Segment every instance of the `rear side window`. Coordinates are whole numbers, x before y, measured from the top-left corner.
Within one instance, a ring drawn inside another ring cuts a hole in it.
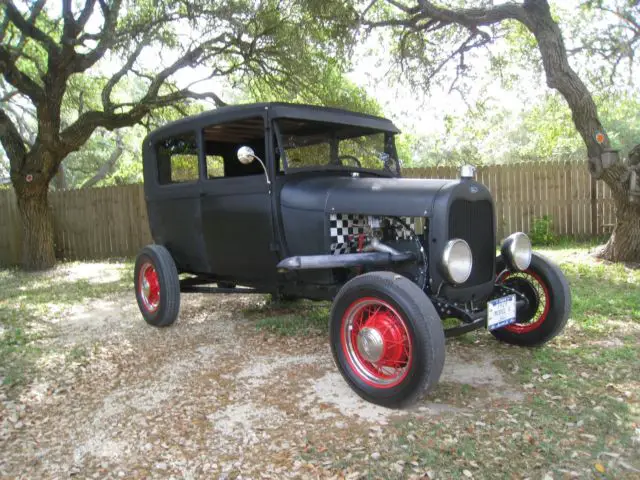
[[[161,185],[190,182],[198,181],[199,175],[199,170],[198,153],[195,133],[191,133],[162,140],[156,144],[156,156],[158,164],[158,180]]]
[[[216,178],[224,177],[224,157],[220,155],[206,155],[206,164],[207,178],[211,179]]]

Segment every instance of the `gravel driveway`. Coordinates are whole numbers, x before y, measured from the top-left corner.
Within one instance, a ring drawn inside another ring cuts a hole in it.
[[[447,362],[441,386],[430,399],[406,411],[392,411],[363,402],[347,386],[335,368],[325,336],[281,337],[259,331],[243,316],[243,310],[264,301],[263,296],[237,295],[184,295],[180,318],[173,327],[158,330],[143,323],[132,293],[123,293],[73,306],[61,316],[51,340],[65,351],[87,352],[71,362],[48,356],[42,370],[58,373],[45,375],[16,399],[3,394],[0,424],[0,475],[5,478],[257,478],[325,478],[337,474],[357,479],[368,467],[342,469],[338,461],[321,455],[325,450],[338,448],[356,454],[365,453],[368,461],[375,462],[385,447],[388,426],[398,419],[412,417],[418,422],[435,416],[460,415],[468,411],[465,406],[437,398],[438,394],[461,385],[485,389],[487,394],[478,405],[501,398],[513,403],[521,400],[522,394],[506,383],[490,354],[463,359],[455,344],[449,344]],[[425,473],[417,466],[389,466],[421,479]]]

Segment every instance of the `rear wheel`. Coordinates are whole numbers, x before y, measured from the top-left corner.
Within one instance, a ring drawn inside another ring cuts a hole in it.
[[[180,305],[180,287],[178,274],[176,266],[171,255],[165,247],[160,245],[148,245],[142,249],[136,260],[134,273],[134,277],[136,298],[141,312],[146,322],[154,326],[161,327],[170,325],[177,319]]]
[[[557,266],[543,256],[533,253],[530,267],[522,272],[514,272],[504,271],[496,281],[522,294],[527,300],[527,306],[519,309],[516,313],[517,322],[491,332],[499,340],[512,344],[524,346],[536,346],[541,345],[549,341],[560,333],[567,323],[571,308],[571,294],[565,276]]]
[[[355,392],[367,401],[388,407],[396,408],[412,404],[437,384],[443,369],[445,354],[444,333],[440,319],[434,307],[421,289],[405,277],[391,272],[372,272],[357,277],[346,283],[339,292],[333,303],[330,322],[330,342],[335,361],[344,378]]]

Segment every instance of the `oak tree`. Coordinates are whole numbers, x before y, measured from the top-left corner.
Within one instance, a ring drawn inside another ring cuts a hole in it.
[[[42,269],[54,265],[54,238],[47,197],[49,185],[67,156],[81,148],[97,128],[112,130],[140,123],[157,109],[180,105],[192,99],[206,99],[217,105],[224,104],[218,92],[197,90],[191,82],[179,81],[177,74],[190,69],[193,78],[222,79],[238,84],[254,76],[302,85],[305,72],[319,68],[332,57],[340,58],[355,17],[353,7],[340,0],[317,2],[310,0],[213,1],[205,0],[65,0],[61,2],[2,0],[0,7],[0,73],[6,89],[0,108],[0,142],[10,163],[10,175],[23,225],[23,268]],[[26,108],[34,112],[35,138],[25,138],[21,110]],[[62,122],[64,107],[73,103],[82,104],[71,122]],[[141,87],[132,92],[126,88],[133,82]]]
[[[640,169],[640,146],[629,152],[630,163],[624,164],[610,152],[611,142],[601,121],[592,94],[587,86],[571,65],[570,58],[560,27],[547,0],[528,0],[498,4],[484,1],[466,2],[434,2],[422,0],[372,0],[363,11],[362,23],[370,29],[386,29],[396,40],[395,53],[403,70],[418,77],[428,85],[453,65],[453,81],[464,75],[468,66],[464,58],[472,52],[488,47],[501,39],[514,24],[520,26],[530,34],[531,43],[538,50],[548,87],[557,90],[567,102],[572,114],[572,120],[586,147],[588,166],[591,176],[603,181],[611,188],[615,204],[617,220],[610,239],[600,253],[603,258],[614,261],[640,261],[640,197],[633,191],[640,187],[635,180]],[[581,7],[611,14],[619,20],[619,28],[606,30],[599,39],[593,37],[581,47],[609,65],[609,71],[613,73],[625,62],[633,62],[635,45],[640,41],[640,8],[637,1],[620,0],[607,2],[591,0],[583,2]]]

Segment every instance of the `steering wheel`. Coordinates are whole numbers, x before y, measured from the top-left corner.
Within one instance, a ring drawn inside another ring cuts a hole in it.
[[[337,157],[338,162],[342,165],[342,160],[352,160],[357,166],[361,168],[362,167],[361,163],[358,158],[352,155],[342,155]]]

